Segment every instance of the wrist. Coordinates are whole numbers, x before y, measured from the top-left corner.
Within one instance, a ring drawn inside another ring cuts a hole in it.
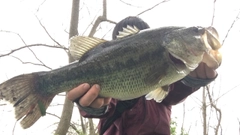
[[[187,86],[195,88],[197,88],[208,85],[209,84],[216,79],[218,75],[217,75],[213,78],[204,79],[200,78],[196,78],[188,75],[189,76],[187,76],[180,81]]]

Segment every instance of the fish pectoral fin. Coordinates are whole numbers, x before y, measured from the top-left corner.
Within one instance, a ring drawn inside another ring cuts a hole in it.
[[[146,99],[149,100],[153,99],[157,102],[159,103],[163,101],[162,100],[168,95],[169,90],[169,86],[162,86],[164,87],[157,88],[157,89],[152,91],[145,96]]]
[[[128,26],[125,28],[122,29],[124,30],[117,32],[120,33],[116,36],[118,39],[121,38],[132,35],[137,34],[140,30],[135,26],[126,25]]]
[[[150,70],[147,74],[144,80],[146,84],[151,86],[159,83],[164,79],[167,73],[166,68],[161,68],[161,65],[156,65],[158,64],[154,65],[154,67],[150,69]],[[159,70],[160,69],[162,70]]]
[[[105,42],[107,41],[102,39],[91,37],[79,36],[75,36],[70,39],[70,44],[69,49],[70,53],[74,60],[79,60],[83,55],[84,54],[91,49],[100,44]]]

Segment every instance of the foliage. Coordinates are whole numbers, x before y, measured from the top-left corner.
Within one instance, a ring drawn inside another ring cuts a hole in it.
[[[175,120],[172,119],[170,123],[170,131],[171,135],[176,135],[177,134],[176,131],[177,124]]]
[[[176,121],[177,118],[176,117],[173,119],[171,119],[170,126],[170,134],[173,135],[177,135],[177,125],[178,125]],[[178,135],[188,135],[188,134],[183,127],[182,129],[181,127],[181,133]]]

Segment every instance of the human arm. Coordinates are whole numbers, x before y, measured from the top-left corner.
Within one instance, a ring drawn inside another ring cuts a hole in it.
[[[205,86],[213,81],[214,81],[217,76],[217,74],[216,69],[217,69],[219,65],[211,63],[208,60],[208,58],[204,57],[203,62],[200,63],[198,67],[187,76],[181,80],[171,85],[171,90],[168,95],[163,101],[164,104],[169,105],[174,105],[179,103],[189,96],[190,95],[199,89],[200,87]]]

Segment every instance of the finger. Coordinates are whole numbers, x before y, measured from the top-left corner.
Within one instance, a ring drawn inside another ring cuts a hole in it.
[[[196,68],[197,77],[199,78],[206,79],[205,67],[204,66],[205,64],[204,63],[200,63],[197,69]]]
[[[89,104],[90,107],[95,108],[101,108],[104,104],[104,98],[96,98],[91,104],[90,106]]]
[[[212,56],[216,54],[214,52],[212,49],[209,54],[207,53],[204,54],[202,62],[206,63],[207,66],[213,69],[217,69],[220,65],[221,64],[221,60],[216,59],[216,57]]]
[[[90,90],[81,98],[79,103],[80,105],[85,107],[90,105],[90,103],[91,105],[93,101],[97,98],[100,91],[100,86],[96,84],[96,86],[95,84],[92,88],[91,86]]]
[[[197,74],[195,70],[191,72],[188,74],[192,77],[197,78]]]
[[[109,105],[112,99],[113,98],[104,98],[104,105]]]
[[[96,98],[92,103],[90,106],[90,107],[95,108],[99,108],[103,106],[105,106],[109,104],[111,100],[111,98]]]
[[[83,84],[82,84],[68,92],[67,97],[68,99],[72,101],[82,96],[87,92],[90,87],[90,85],[86,83],[85,83]]]
[[[217,74],[215,70],[212,69],[205,65],[205,67],[206,77],[210,79],[213,78],[215,78]]]

